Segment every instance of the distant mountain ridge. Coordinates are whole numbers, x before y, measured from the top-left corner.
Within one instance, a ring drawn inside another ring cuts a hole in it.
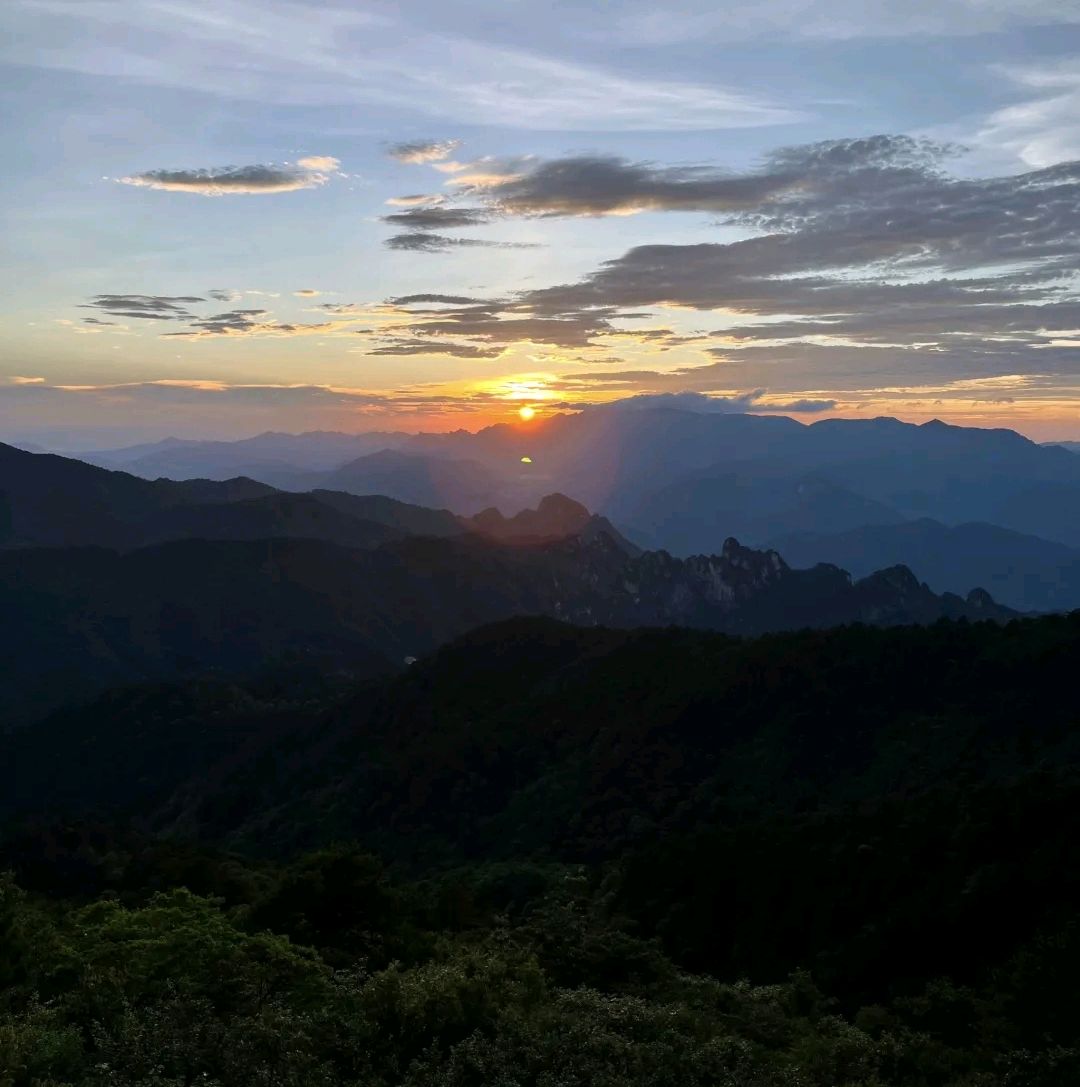
[[[519,509],[554,491],[564,493],[605,514],[637,540],[684,555],[716,549],[729,534],[756,545],[793,532],[837,532],[874,524],[929,518],[950,526],[979,521],[1080,548],[1080,461],[1065,445],[1039,445],[1014,432],[953,426],[935,420],[918,426],[889,418],[824,420],[805,425],[787,417],[708,413],[665,407],[628,411],[600,407],[574,414],[556,414],[523,423],[501,423],[471,434],[265,435],[235,443],[196,443],[158,449],[151,464],[137,460],[128,465],[136,473],[221,478],[242,474],[285,489],[379,490],[399,499],[473,514],[489,507]],[[115,454],[95,454],[100,462]]]
[[[360,675],[393,667],[481,624],[521,615],[546,616],[584,625],[623,627],[679,625],[741,634],[858,622],[886,625],[932,622],[941,618],[1006,619],[1015,614],[972,585],[964,594],[935,594],[901,563],[856,579],[834,564],[795,570],[774,550],[753,550],[729,536],[718,551],[680,558],[663,551],[641,551],[602,516],[560,493],[509,517],[492,508],[470,518],[377,496],[280,492],[250,480],[155,482],[61,458],[0,447],[0,604],[8,621],[0,638],[0,674],[11,697],[10,720],[25,720],[47,707],[119,683],[193,673],[241,674],[274,660],[295,659]]]
[[[911,565],[936,592],[964,592],[972,583],[986,588],[1001,604],[1029,611],[1071,610],[1080,607],[1080,550],[989,524],[972,523],[950,526],[928,518],[918,520],[867,526],[829,533],[789,533],[768,541],[795,567],[810,567],[822,562],[835,562],[859,577],[901,562]]]
[[[408,440],[409,435],[392,432],[379,432],[357,435],[332,432],[313,431],[300,434],[269,432],[233,441],[206,441],[169,437],[159,441],[110,450],[89,451],[70,455],[102,467],[121,469],[143,477],[180,479],[198,476],[213,479],[223,479],[251,473],[321,471],[334,469],[351,459],[395,446]]]

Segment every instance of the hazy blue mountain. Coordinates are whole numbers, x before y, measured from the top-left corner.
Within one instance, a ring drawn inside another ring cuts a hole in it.
[[[253,437],[234,441],[201,441],[167,438],[162,441],[117,449],[76,454],[83,460],[106,467],[119,468],[147,478],[185,479],[194,476],[216,479],[247,475],[275,485],[289,485],[304,472],[331,470],[359,456],[401,444],[409,436],[395,433],[348,434],[332,432],[310,432],[299,434],[268,432]]]
[[[963,592],[973,583],[982,587],[1007,606],[1030,611],[1080,609],[1080,551],[1058,543],[984,523],[969,523],[951,527],[926,518],[907,522],[858,527],[841,532],[795,533],[775,537],[768,545],[778,549],[794,567],[809,567],[824,562],[836,563],[860,577],[882,567],[903,563],[937,592]]]
[[[1061,441],[1063,442],[1043,443],[1048,446],[1054,446],[1065,449],[1074,453],[1080,453],[1080,442],[1074,441]]]
[[[620,496],[613,506],[613,515],[629,532],[653,546],[662,547],[681,555],[707,550],[711,543],[729,532],[756,546],[784,533],[841,530],[873,523],[898,523],[905,517],[889,505],[863,496],[820,475],[807,475],[760,463],[734,464],[693,474],[656,491],[631,492]]]
[[[358,495],[382,494],[409,503],[436,509],[449,508],[460,514],[472,514],[491,504],[492,497],[503,494],[501,481],[494,471],[474,460],[408,454],[393,450],[384,450],[351,461],[332,472],[312,474],[303,478],[303,489],[341,491]]]
[[[1080,461],[1062,445],[1039,445],[1012,431],[957,427],[935,421],[917,426],[889,418],[861,420],[829,419],[806,425],[784,417],[709,413],[659,405],[632,411],[604,408],[488,427],[477,433],[262,435],[236,442],[175,442],[86,457],[120,456],[136,474],[177,478],[246,475],[276,487],[293,490],[327,489],[382,494],[408,502],[474,514],[486,508],[519,509],[554,491],[570,495],[653,545],[684,553],[713,550],[731,533],[758,542],[794,532],[838,531],[896,520],[930,518],[950,525],[981,521],[1080,547]]]
[[[889,418],[862,420],[829,419],[806,426],[788,418],[701,413],[663,407],[631,412],[595,409],[572,416],[557,416],[528,425],[500,424],[475,434],[421,435],[405,448],[450,457],[469,457],[507,474],[525,500],[555,489],[571,495],[653,544],[686,553],[715,548],[723,535],[736,532],[760,541],[794,531],[825,531],[895,520],[931,517],[949,525],[981,520],[1080,547],[1080,462],[1067,449],[1039,445],[1012,431],[956,427],[936,421],[917,426]],[[804,486],[812,484],[813,503]]]

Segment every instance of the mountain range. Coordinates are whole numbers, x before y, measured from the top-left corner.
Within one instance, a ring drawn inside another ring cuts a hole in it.
[[[810,567],[822,562],[834,562],[859,577],[885,566],[908,564],[935,592],[955,591],[957,586],[974,583],[986,589],[996,599],[1022,609],[1034,611],[1070,610],[1080,605],[1080,549],[985,523],[968,523],[952,526],[927,518],[897,523],[863,526],[839,532],[811,533],[795,532],[770,539],[769,546],[780,551],[794,567]]]
[[[901,565],[855,580],[833,564],[796,571],[776,551],[755,551],[728,537],[715,553],[681,559],[663,551],[644,551],[624,538],[609,521],[561,494],[547,495],[535,508],[507,518],[492,508],[470,518],[401,503],[382,496],[277,492],[251,480],[152,482],[69,459],[2,448],[0,452],[0,487],[4,513],[0,573],[0,603],[8,620],[0,637],[0,673],[12,723],[117,683],[189,673],[245,674],[272,661],[299,660],[358,676],[391,669],[482,623],[523,615],[549,616],[587,625],[626,627],[673,624],[745,634],[855,622],[890,625],[950,618],[1007,619],[1013,614],[977,587],[962,595],[934,593]]]
[[[715,552],[730,535],[753,547],[790,547],[792,562],[825,561],[866,571],[884,564],[903,563],[939,591],[966,593],[974,583],[992,586],[1005,604],[1028,611],[1080,607],[1075,564],[1080,556],[1080,463],[1069,443],[1037,444],[1012,431],[956,427],[935,421],[918,426],[887,418],[861,420],[827,419],[806,426],[789,418],[715,413],[648,404],[637,409],[609,407],[448,434],[264,435],[238,442],[176,442],[85,456],[141,474],[181,479],[201,475],[223,480],[241,473],[278,489],[380,493],[411,503],[474,515],[488,508],[519,510],[556,491],[603,512],[635,544],[681,556]],[[870,548],[865,561],[852,562],[859,538]],[[930,535],[931,522],[957,533]]]

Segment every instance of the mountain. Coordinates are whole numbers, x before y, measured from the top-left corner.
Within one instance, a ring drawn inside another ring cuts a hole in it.
[[[638,530],[659,547],[668,543],[681,553],[704,546],[714,523],[708,511],[717,510],[717,519],[742,516],[751,522],[737,527],[755,545],[795,531],[840,531],[867,525],[928,517],[950,524],[983,521],[1080,547],[1080,463],[1064,450],[1041,447],[1010,431],[979,430],[932,423],[917,426],[887,420],[830,420],[778,432],[761,454],[748,441],[739,452],[664,485],[662,470],[648,472],[649,485],[618,489],[604,505],[605,511],[630,532]],[[716,434],[724,435],[729,416],[712,425]],[[702,530],[694,533],[693,518],[701,518]]]
[[[377,432],[356,435],[331,432],[309,432],[301,434],[267,432],[253,437],[234,441],[207,441],[167,438],[162,441],[116,449],[76,454],[79,458],[102,467],[119,468],[143,477],[181,479],[197,477],[222,480],[245,474],[276,485],[290,480],[303,472],[331,470],[361,455],[397,446],[407,439],[407,435],[390,432]]]
[[[491,507],[470,518],[462,518],[460,522],[470,530],[486,538],[506,543],[534,544],[561,540],[573,536],[589,541],[602,534],[614,542],[618,549],[627,554],[639,554],[641,550],[624,538],[605,517],[591,514],[585,506],[561,494],[543,496],[536,509],[526,509],[506,518],[498,509]]]
[[[262,540],[276,538],[318,539],[348,547],[369,548],[407,534],[384,523],[362,519],[317,495],[274,492],[260,497],[225,503],[187,505],[169,508],[132,524],[129,548],[182,539],[225,540]]]
[[[391,529],[399,536],[413,535],[443,537],[460,535],[467,530],[465,521],[447,509],[433,509],[396,500],[380,494],[357,495],[341,492],[316,489],[310,494],[321,503],[361,521],[383,525]]]
[[[148,482],[125,473],[101,469],[73,459],[46,454],[33,454],[0,444],[0,547],[98,545],[123,547],[131,544],[137,522],[186,505],[214,505],[267,496],[273,489],[247,478],[218,483],[204,480]]]
[[[51,707],[121,682],[206,672],[240,676],[275,659],[305,659],[325,669],[368,672],[420,655],[482,623],[523,615],[549,616],[585,624],[624,627],[673,624],[741,633],[864,622],[885,625],[932,622],[945,617],[1004,619],[1011,615],[982,592],[937,596],[902,566],[855,581],[835,566],[792,571],[776,552],[755,552],[729,539],[720,554],[681,560],[662,552],[641,552],[590,523],[582,534],[540,544],[502,543],[471,533],[456,537],[406,537],[363,550],[313,539],[229,540],[185,539],[123,553],[89,548],[0,551],[0,606],[8,620],[0,637],[0,680],[12,701],[9,720],[27,720]]]
[[[888,418],[865,420],[827,419],[806,426],[788,418],[712,414],[661,407],[631,412],[600,408],[545,420],[539,425],[501,424],[475,434],[417,436],[406,447],[450,457],[470,457],[509,473],[522,454],[531,457],[530,469],[516,471],[520,497],[528,497],[528,488],[558,489],[603,512],[637,539],[684,554],[716,548],[718,523],[755,545],[792,531],[816,531],[927,517],[949,524],[983,521],[1080,547],[1080,462],[1065,449],[1039,445],[1012,431],[949,426],[936,420],[919,426]]]
[[[918,426],[893,419],[829,419],[806,425],[784,417],[710,413],[656,405],[635,411],[604,407],[488,427],[475,434],[265,435],[235,443],[174,443],[154,451],[142,451],[131,470],[156,475],[221,477],[242,474],[277,487],[294,490],[326,489],[383,494],[406,501],[472,515],[490,507],[518,509],[554,492],[570,495],[591,509],[600,510],[636,540],[683,555],[716,550],[732,534],[756,546],[789,533],[846,531],[868,525],[929,518],[951,526],[980,521],[1080,548],[1080,461],[1061,445],[1039,445],[1012,431],[950,426],[935,420]]]
[[[491,495],[501,493],[501,484],[495,473],[476,461],[409,454],[391,450],[382,450],[353,460],[332,471],[305,476],[302,481],[304,488],[337,491],[361,495],[382,494],[413,504],[437,508],[448,508],[467,514],[483,508],[489,501]]]
[[[1066,449],[1068,451],[1075,453],[1080,453],[1080,442],[1072,441],[1061,441],[1063,442],[1045,443],[1044,444]]]
[[[895,524],[870,525],[840,532],[796,533],[776,537],[769,542],[795,567],[810,567],[827,561],[841,566],[862,577],[881,567],[905,563],[936,592],[964,592],[972,583],[983,587],[1006,606],[1028,611],[1072,610],[1080,607],[1080,550],[988,524],[976,523],[948,526],[929,518]]]
[[[286,493],[245,478],[226,480],[147,481],[124,472],[96,468],[73,458],[30,454],[0,445],[0,547],[95,545],[126,550],[175,539],[251,540],[284,537],[319,539],[348,546],[365,548],[408,535],[454,536],[468,530],[456,515],[446,510],[433,510],[378,495],[357,496],[322,490],[308,494]]]
[[[823,477],[765,465],[751,464],[720,467],[697,472],[661,489],[622,496],[616,506],[620,521],[654,546],[662,546],[678,554],[689,554],[728,532],[758,545],[786,533],[836,531],[871,524],[900,523],[905,515],[882,502],[866,498]]]

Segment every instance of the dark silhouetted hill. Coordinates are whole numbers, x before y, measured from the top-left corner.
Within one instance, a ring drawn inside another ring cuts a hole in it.
[[[937,596],[902,566],[856,581],[836,566],[792,571],[776,552],[756,552],[728,539],[720,554],[681,560],[662,552],[643,552],[600,530],[532,546],[496,543],[472,533],[457,538],[405,537],[365,551],[312,539],[179,540],[122,554],[98,549],[43,549],[0,552],[0,605],[8,619],[0,641],[0,677],[13,698],[10,720],[24,720],[53,705],[123,682],[182,674],[243,674],[271,658],[307,658],[330,668],[369,669],[373,660],[395,662],[426,652],[480,624],[519,615],[549,616],[585,624],[624,627],[671,624],[744,633],[863,622],[886,625],[933,622],[940,618],[1006,618],[1011,614],[981,593]]]

